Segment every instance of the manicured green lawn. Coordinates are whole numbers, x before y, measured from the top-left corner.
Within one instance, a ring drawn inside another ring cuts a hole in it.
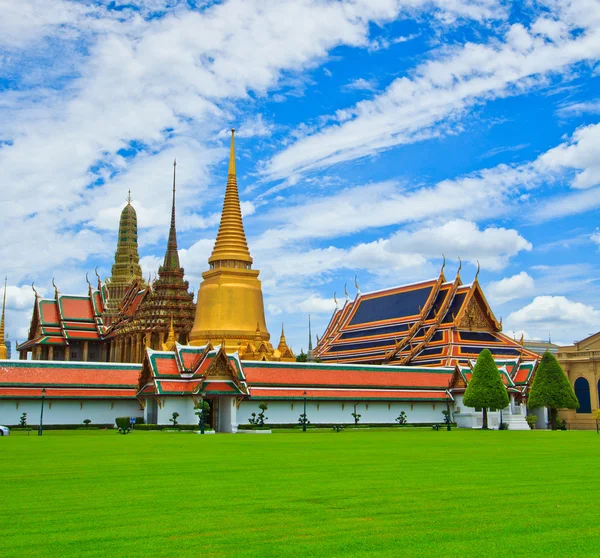
[[[304,556],[376,555],[407,556],[598,556],[600,551],[600,437],[594,432],[501,432],[406,430],[390,431],[275,433],[271,435],[199,435],[140,431],[126,436],[104,431],[46,432],[43,437],[18,435],[0,439],[0,556]]]

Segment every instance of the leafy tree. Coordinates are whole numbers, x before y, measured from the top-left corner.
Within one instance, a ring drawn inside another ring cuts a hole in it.
[[[302,349],[300,353],[296,357],[296,362],[307,362],[307,355]]]
[[[488,419],[487,412],[488,408],[495,409],[501,409],[505,407],[509,404],[509,398],[507,390],[503,382],[498,369],[490,351],[487,348],[480,353],[473,371],[472,376],[464,395],[463,402],[468,407],[483,407],[483,420],[482,429],[488,429]]]
[[[403,411],[402,411],[399,416],[395,419],[398,423],[399,425],[406,424],[407,420],[407,416],[405,412]]]
[[[20,427],[26,427],[27,425],[27,413],[22,413],[19,424]]]
[[[198,416],[198,423],[201,427],[202,418],[204,418],[204,422],[206,426],[207,420],[208,415],[209,417],[210,409],[210,403],[206,400],[198,401],[194,406],[195,411],[196,409],[195,415]]]
[[[170,419],[169,419],[173,424],[173,426],[177,426],[178,425],[177,418],[181,415],[177,412],[173,412],[172,414],[172,418]]]
[[[540,407],[546,407],[550,412],[550,422],[552,429],[556,429],[556,423],[557,413],[559,409],[575,409],[579,408],[579,402],[569,381],[562,368],[554,356],[549,352],[545,352],[536,370],[529,396],[527,404],[528,408],[533,409]]]

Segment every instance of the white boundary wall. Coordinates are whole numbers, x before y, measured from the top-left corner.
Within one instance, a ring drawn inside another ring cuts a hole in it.
[[[359,423],[396,423],[396,419],[403,410],[406,414],[407,422],[412,424],[441,422],[445,419],[441,411],[446,410],[446,402],[389,402],[376,401],[367,403],[361,402],[356,407],[356,412],[361,415]],[[307,418],[311,424],[349,424],[353,423],[354,402],[343,401],[312,401],[308,400],[306,406]],[[298,424],[298,419],[304,411],[303,399],[294,401],[266,401],[268,408],[265,415],[269,424]],[[258,400],[242,401],[237,416],[239,424],[247,424],[251,414],[260,412],[259,405],[262,401]]]
[[[138,399],[116,400],[91,400],[51,399],[45,398],[44,407],[43,423],[47,425],[62,424],[83,424],[83,420],[90,419],[93,424],[114,424],[115,418],[125,416],[142,417],[143,413]],[[41,399],[29,400],[2,399],[0,403],[0,425],[18,425],[22,414],[27,413],[27,425],[39,425],[41,406]]]

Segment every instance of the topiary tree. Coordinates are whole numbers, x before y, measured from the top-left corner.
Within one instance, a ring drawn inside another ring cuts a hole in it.
[[[464,405],[471,407],[479,407],[483,408],[483,420],[482,429],[488,429],[488,419],[487,412],[488,408],[497,409],[501,409],[505,407],[509,404],[509,398],[507,390],[503,382],[498,369],[490,351],[487,348],[480,353],[473,371],[471,379],[467,387],[463,400]]]
[[[579,408],[579,402],[569,381],[561,366],[553,355],[547,351],[543,356],[541,361],[537,368],[530,391],[527,404],[529,409],[533,409],[541,407],[547,407],[550,413],[550,422],[552,430],[556,428],[556,423],[557,413],[559,409],[575,409]]]
[[[395,420],[399,425],[406,424],[407,420],[407,416],[405,412],[403,410]]]
[[[172,414],[172,418],[170,419],[169,419],[173,424],[173,426],[177,426],[178,425],[177,418],[181,415],[177,412],[173,412]]]
[[[83,425],[84,424],[86,428],[91,424],[91,420],[90,419],[86,419],[83,421]]]
[[[265,416],[265,412],[269,406],[263,402],[259,405],[259,409],[262,411],[258,414],[252,413],[249,419],[249,423],[257,426],[264,426],[265,422],[269,418]]]
[[[20,427],[26,427],[27,425],[27,413],[22,413],[19,424]]]

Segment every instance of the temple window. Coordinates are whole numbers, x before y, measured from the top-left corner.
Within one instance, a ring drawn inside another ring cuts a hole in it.
[[[576,380],[574,385],[575,393],[580,405],[579,409],[577,409],[576,413],[591,413],[591,403],[589,382],[585,378],[581,377]]]

